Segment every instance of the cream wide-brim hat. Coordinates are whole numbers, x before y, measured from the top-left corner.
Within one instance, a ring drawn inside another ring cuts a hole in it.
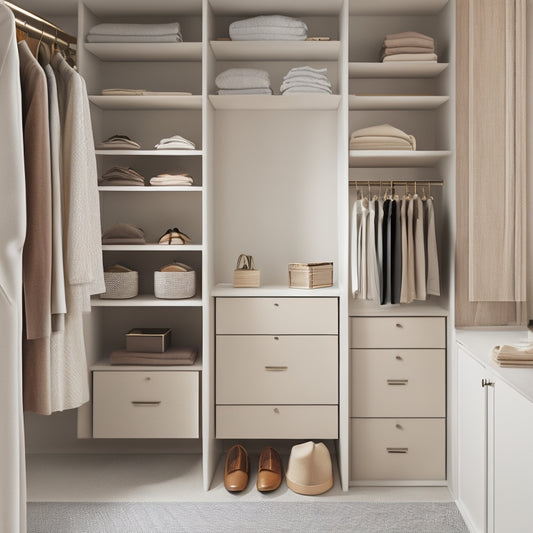
[[[324,443],[316,443],[310,441],[292,447],[286,477],[287,484],[290,489],[297,493],[307,495],[316,495],[321,494],[329,490],[333,485],[333,474],[331,458],[329,451]]]

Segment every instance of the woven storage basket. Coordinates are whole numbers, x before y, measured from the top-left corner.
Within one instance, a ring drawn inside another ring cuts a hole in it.
[[[168,272],[154,271],[154,293],[157,298],[170,299],[192,298],[196,293],[196,275],[195,271],[177,272]]]
[[[136,297],[138,294],[138,271],[131,271],[129,272],[104,272],[104,277],[106,289],[105,293],[100,295],[100,298],[107,299],[126,299]]]

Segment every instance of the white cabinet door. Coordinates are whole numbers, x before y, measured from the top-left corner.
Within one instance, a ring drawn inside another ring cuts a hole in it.
[[[495,382],[494,435],[494,507],[495,532],[516,533],[525,533],[533,530],[533,403],[500,380]]]
[[[486,418],[487,414],[486,393],[481,385],[481,380],[487,377],[485,368],[474,360],[468,353],[459,348],[458,353],[458,479],[459,500],[475,532],[486,532],[486,433],[487,429]]]

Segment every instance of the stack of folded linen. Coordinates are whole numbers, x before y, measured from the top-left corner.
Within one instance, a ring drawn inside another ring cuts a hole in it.
[[[503,367],[533,367],[533,344],[525,344],[522,346],[504,345],[500,346],[495,346],[492,352],[493,360],[499,365]]]
[[[183,40],[179,23],[152,24],[107,23],[99,24],[91,28],[87,36],[87,42],[92,43],[110,43],[115,42],[138,43],[171,42],[182,42]]]
[[[387,35],[384,41],[381,53],[381,59],[384,62],[397,61],[422,61],[437,62],[437,56],[435,53],[434,39],[421,33],[413,32],[405,32],[401,33]]]
[[[99,181],[99,186],[144,186],[144,177],[133,169],[125,167],[115,166],[104,172],[104,173]]]
[[[196,148],[193,142],[179,135],[175,135],[168,138],[164,138],[160,140],[158,144],[155,145],[155,149],[160,150],[193,150]]]
[[[150,185],[155,186],[189,186],[193,185],[193,178],[187,173],[174,171],[158,174],[157,176],[151,177],[150,181]]]
[[[290,17],[279,15],[269,15],[267,16],[260,16],[234,22],[229,27],[229,34],[231,39],[235,41],[262,40],[286,40],[301,41],[306,40],[308,28],[304,22]]]
[[[246,94],[262,94],[271,95],[272,91],[270,87],[270,77],[268,72],[260,69],[248,68],[231,68],[220,73],[215,80],[219,95]]]
[[[376,126],[365,128],[352,132],[350,139],[350,150],[416,150],[416,141],[414,137],[388,124],[385,124]]]
[[[104,232],[102,236],[102,244],[128,244],[132,245],[141,244],[146,244],[145,236],[143,230],[130,224],[121,222],[116,224]]]
[[[302,93],[321,93],[332,94],[331,85],[327,75],[327,68],[317,69],[307,66],[292,68],[284,77],[280,89],[281,94]]]
[[[112,136],[98,144],[95,149],[128,149],[137,150],[141,148],[137,142],[126,136],[117,134]]]

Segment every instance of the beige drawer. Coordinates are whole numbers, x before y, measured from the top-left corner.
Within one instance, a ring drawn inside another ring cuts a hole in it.
[[[315,334],[336,335],[338,331],[338,298],[310,298],[306,297],[294,298],[216,298],[216,334],[270,334],[274,335],[287,334]]]
[[[446,342],[445,317],[352,317],[351,322],[351,348],[446,348]]]
[[[199,372],[161,371],[95,371],[93,375],[93,437],[99,438],[199,438]]]
[[[338,404],[338,336],[216,336],[216,404]]]
[[[445,480],[445,419],[351,419],[351,443],[350,480],[355,481],[400,480]]]
[[[302,439],[336,439],[338,435],[338,406],[290,406],[280,405],[258,406],[220,406],[216,406],[216,438],[223,438]]]
[[[445,416],[445,350],[420,349],[416,350],[368,350],[351,350],[351,379],[350,383],[351,397],[351,417],[418,417],[425,418]]]

